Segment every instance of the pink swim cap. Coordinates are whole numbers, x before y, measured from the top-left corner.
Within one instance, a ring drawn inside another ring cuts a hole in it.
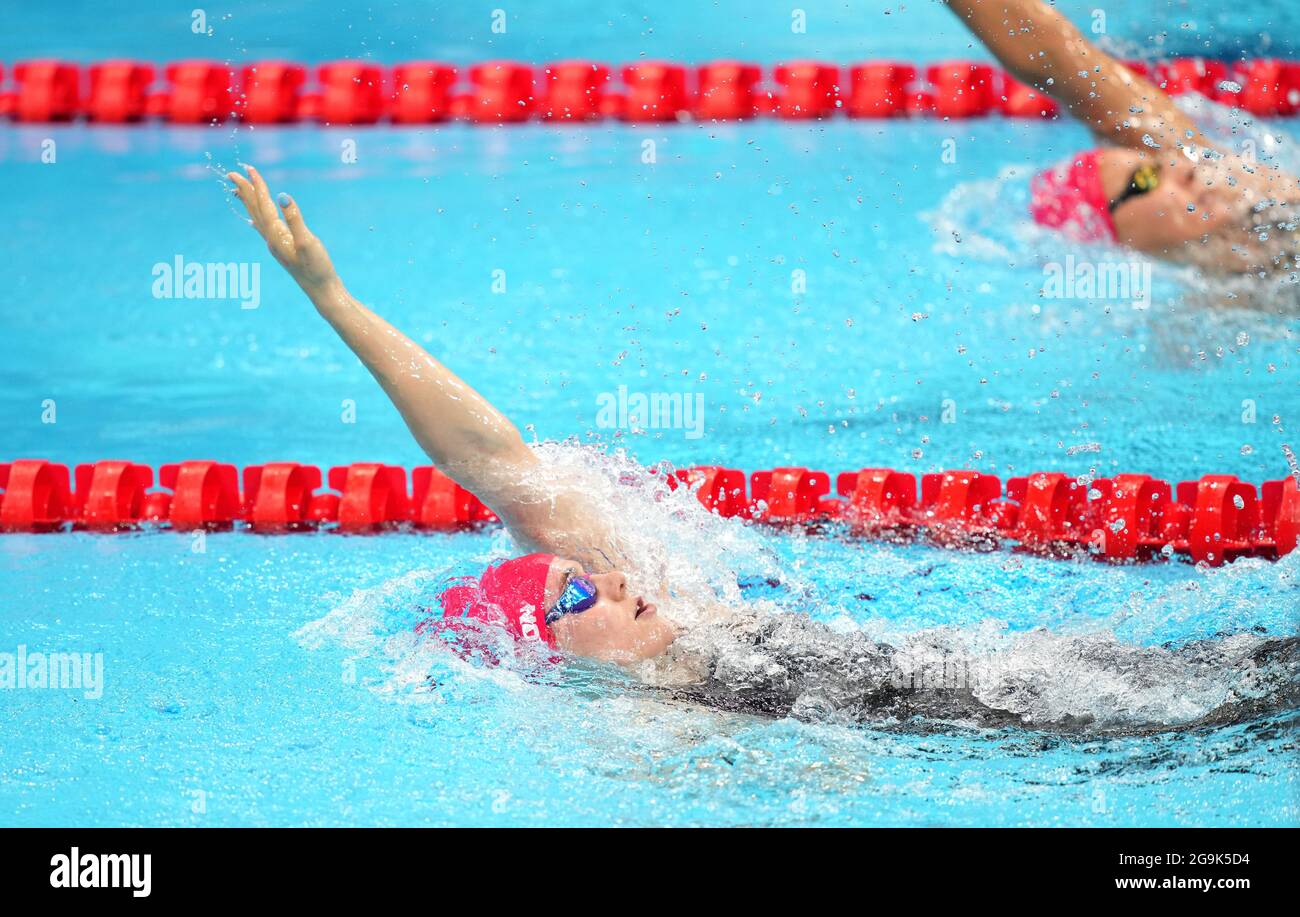
[[[1039,173],[1031,182],[1030,210],[1035,223],[1060,231],[1075,242],[1117,241],[1117,233],[1107,198],[1101,183],[1098,158],[1103,150],[1091,150],[1077,155],[1070,161]]]
[[[471,580],[449,587],[441,593],[438,600],[442,607],[444,619],[470,618],[504,627],[516,640],[542,642],[551,647],[555,646],[555,638],[545,621],[544,598],[549,569],[555,554],[534,553],[488,567],[477,581]]]

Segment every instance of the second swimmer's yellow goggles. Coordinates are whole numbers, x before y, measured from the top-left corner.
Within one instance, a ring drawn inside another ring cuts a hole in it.
[[[1159,166],[1154,164],[1143,164],[1133,171],[1128,185],[1122,193],[1108,204],[1108,209],[1113,213],[1119,205],[1132,198],[1140,196],[1159,187],[1160,179]]]

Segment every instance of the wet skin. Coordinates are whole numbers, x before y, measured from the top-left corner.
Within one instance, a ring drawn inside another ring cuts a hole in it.
[[[592,607],[583,611],[564,615],[551,625],[558,648],[569,653],[599,660],[626,664],[658,656],[676,639],[678,631],[673,624],[659,614],[655,605],[628,590],[626,575],[617,571],[595,574],[588,573],[578,562],[569,558],[557,557],[552,560],[546,585],[544,602],[548,611],[559,598],[569,577],[576,575],[587,575],[597,587],[597,601]]]
[[[1287,198],[1296,191],[1283,174],[1269,167],[1251,166],[1236,156],[1223,156],[1213,161],[1194,161],[1181,151],[1151,152],[1117,148],[1104,151],[1098,161],[1102,186],[1108,201],[1115,201],[1128,187],[1136,168],[1150,163],[1158,168],[1158,187],[1123,201],[1112,211],[1119,242],[1145,253],[1187,262],[1202,263],[1211,250],[1222,252],[1224,242],[1246,248],[1219,266],[1241,269],[1244,263],[1264,263],[1263,254],[1250,258],[1251,235],[1245,231],[1252,222],[1252,207],[1256,202]],[[1221,253],[1214,260],[1225,260]]]

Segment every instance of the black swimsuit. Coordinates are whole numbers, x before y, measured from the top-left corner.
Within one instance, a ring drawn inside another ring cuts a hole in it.
[[[799,614],[751,616],[727,627],[708,627],[679,641],[706,674],[698,683],[664,689],[671,697],[729,712],[815,721],[847,721],[909,731],[936,732],[963,728],[1024,728],[1055,733],[1137,735],[1248,721],[1286,710],[1300,709],[1300,636],[1266,640],[1240,662],[1248,668],[1269,668],[1280,675],[1274,688],[1262,697],[1226,703],[1191,723],[1100,726],[1087,718],[1065,718],[1049,723],[1025,723],[1017,713],[992,706],[977,699],[968,668],[955,654],[920,673],[905,672],[893,647],[875,641],[860,632],[841,632]],[[1199,640],[1174,651],[1195,656],[1215,642]]]

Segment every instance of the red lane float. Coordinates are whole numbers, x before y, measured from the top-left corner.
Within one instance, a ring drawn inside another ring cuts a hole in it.
[[[833,116],[840,107],[839,90],[839,69],[834,65],[825,62],[802,61],[776,66],[773,79],[783,88],[776,98],[775,114],[782,119],[821,119]]]
[[[1256,548],[1276,558],[1294,551],[1300,538],[1300,483],[1293,478],[1283,480],[1266,482],[1262,485],[1260,506],[1261,516],[1260,529],[1255,541]]]
[[[162,465],[159,471],[159,484],[173,492],[167,502],[166,521],[179,530],[230,528],[240,514],[241,508],[238,473],[234,465],[207,461],[187,461],[182,463]],[[157,495],[148,493],[146,500]]]
[[[111,61],[92,65],[89,69],[90,89],[84,112],[90,121],[106,123],[127,123],[141,120],[147,114],[147,92],[155,77],[155,71],[152,66],[129,61]]]
[[[795,467],[753,472],[750,477],[751,511],[754,519],[771,524],[794,524],[811,522],[819,518],[837,514],[839,508],[822,499],[830,492],[830,476],[824,472]]]
[[[916,80],[917,72],[914,66],[892,62],[873,62],[852,67],[850,71],[849,92],[845,107],[847,116],[857,118],[889,118],[907,114],[907,95],[909,86]]]
[[[153,471],[149,466],[118,460],[106,460],[90,464],[82,464],[75,467],[74,513],[72,519],[74,526],[94,531],[114,531],[135,527],[142,521],[145,491],[153,484]]]
[[[916,511],[917,518],[924,520],[927,525],[945,529],[985,532],[996,529],[999,515],[996,503],[1001,495],[1001,482],[997,477],[970,470],[957,470],[923,475],[921,481],[921,498]]]
[[[0,95],[0,115],[31,123],[68,121],[80,117],[102,123],[127,124],[154,118],[177,124],[211,124],[235,116],[254,124],[281,124],[317,120],[330,124],[433,124],[457,117],[478,124],[516,123],[533,119],[559,123],[614,118],[634,123],[664,123],[678,120],[725,121],[769,114],[786,119],[825,119],[841,113],[853,118],[935,116],[951,120],[999,114],[1017,118],[1051,118],[1059,114],[1056,102],[986,62],[944,61],[926,67],[921,81],[916,66],[896,61],[865,61],[844,66],[822,61],[795,61],[775,65],[766,73],[758,65],[725,60],[709,62],[691,70],[672,62],[640,62],[619,68],[592,61],[561,61],[539,69],[515,61],[491,61],[469,67],[462,87],[456,67],[442,62],[414,61],[387,67],[370,61],[342,60],[313,68],[287,61],[256,61],[234,68],[217,61],[179,61],[161,68],[166,87],[152,92],[156,66],[142,61],[110,60],[82,67],[64,60],[31,60],[13,65],[14,90]],[[1300,115],[1300,61],[1265,58],[1228,62],[1198,58],[1176,58],[1151,65],[1135,60],[1126,65],[1176,95],[1192,91],[1259,116]]]
[[[928,81],[934,88],[934,114],[943,118],[965,118],[985,116],[994,110],[994,70],[990,65],[968,61],[950,61],[928,67],[926,73]]]
[[[1282,109],[1279,114],[1292,116],[1300,114],[1300,61],[1283,61],[1283,67],[1286,90]]]
[[[718,466],[699,466],[687,469],[679,469],[666,479],[669,487],[674,490],[683,485],[696,490],[697,498],[706,509],[724,517],[733,517],[745,513],[749,508],[746,496],[746,477],[743,471],[722,468]]]
[[[759,66],[732,61],[723,61],[704,65],[698,69],[698,93],[693,116],[700,121],[725,121],[749,119],[759,114],[759,101],[755,90],[763,77]]]
[[[1295,115],[1300,109],[1300,62],[1271,59],[1258,59],[1249,61],[1238,62],[1234,67],[1232,79],[1240,88],[1234,100],[1229,92],[1220,93],[1216,98],[1226,104],[1233,104],[1253,114],[1265,116],[1281,115],[1286,116]]]
[[[1019,81],[1007,74],[1003,74],[1000,95],[1000,109],[1002,114],[1009,117],[1042,118],[1053,118],[1059,114],[1059,105],[1054,99]]]
[[[476,65],[470,69],[470,77],[474,90],[470,97],[467,114],[471,121],[482,124],[516,123],[528,120],[535,106],[533,71],[531,67],[507,61],[498,61]]]
[[[1078,543],[1088,538],[1091,533],[1086,527],[1089,511],[1086,488],[1071,477],[1057,472],[1008,479],[1006,490],[1008,498],[1018,504],[1018,511],[1008,527],[1010,534],[1029,547],[1044,547],[1057,543]]]
[[[448,531],[500,521],[496,514],[473,494],[431,466],[422,466],[412,469],[413,494],[411,520],[417,528]]]
[[[1259,489],[1230,475],[1210,475],[1174,486],[1148,475],[1126,474],[1090,481],[1051,471],[1007,480],[972,470],[945,471],[917,477],[888,468],[864,468],[834,476],[835,497],[828,473],[796,466],[751,473],[715,466],[653,469],[672,491],[686,486],[711,513],[783,527],[805,527],[814,532],[828,525],[861,536],[923,533],[936,543],[955,546],[1011,541],[1021,550],[1050,553],[1086,551],[1100,560],[1127,562],[1177,554],[1208,565],[1220,565],[1240,556],[1280,557],[1294,551],[1300,538],[1300,486],[1294,478],[1267,482]],[[240,524],[262,534],[328,527],[347,533],[376,532],[395,527],[448,532],[500,521],[479,499],[431,466],[413,468],[409,494],[404,468],[376,462],[332,467],[324,478],[318,467],[285,461],[243,468],[241,495],[237,468],[210,460],[165,464],[159,470],[157,491],[151,467],[118,459],[78,465],[71,476],[67,466],[39,459],[0,463],[0,532],[46,532],[69,528],[102,531],[130,529],[153,523],[177,530],[226,529]]]
[[[12,72],[18,88],[10,111],[15,120],[22,122],[55,122],[72,120],[80,112],[80,72],[75,64],[53,60],[37,60],[17,63]]]
[[[242,97],[238,103],[237,109],[242,120],[256,124],[272,124],[293,122],[299,118],[301,91],[307,76],[306,68],[286,62],[267,60],[244,66],[241,76]]]
[[[374,463],[355,463],[351,465],[332,467],[328,474],[328,487],[340,493],[336,519],[340,530],[346,532],[367,532],[408,521],[411,515],[410,502],[407,495],[405,470],[401,467]]]
[[[468,493],[455,482],[432,466],[414,468],[412,472],[413,483],[412,520],[418,527],[439,531],[453,531],[470,523],[469,505],[465,497]]]
[[[1210,98],[1217,98],[1220,91],[1219,85],[1228,76],[1228,68],[1223,62],[1194,57],[1174,59],[1157,64],[1154,73],[1154,82],[1168,93],[1177,95],[1195,91]]]
[[[539,106],[539,114],[544,120],[585,121],[595,120],[602,116],[606,93],[610,80],[610,71],[608,67],[588,61],[566,61],[548,65],[543,72],[545,91]]]
[[[291,531],[306,527],[309,523],[308,509],[315,491],[322,483],[322,475],[318,467],[291,462],[282,462],[245,467],[243,471],[244,493],[244,519],[254,531],[272,533]]]
[[[887,469],[864,468],[858,471],[838,474],[836,481],[836,492],[848,498],[840,516],[855,527],[863,530],[882,529],[914,524],[917,501],[917,483],[914,475]]]
[[[0,532],[42,532],[55,530],[73,516],[71,492],[68,468],[45,460],[20,460],[7,464],[0,464]]]
[[[1208,475],[1195,482],[1182,482],[1177,485],[1177,502],[1194,508],[1192,522],[1187,537],[1188,550],[1193,560],[1218,565],[1233,556],[1249,552],[1253,547],[1253,539],[1258,523],[1257,493],[1254,486],[1229,475]]]
[[[206,124],[223,121],[231,115],[234,103],[232,74],[225,65],[209,61],[185,61],[168,65],[164,72],[170,88],[151,102],[151,110],[156,111],[168,122],[181,124]]]
[[[320,66],[317,70],[317,81],[320,87],[319,99],[314,105],[316,118],[325,124],[365,125],[377,123],[385,112],[383,89],[383,73],[380,67],[373,64],[354,61],[339,61]]]
[[[1114,560],[1135,560],[1143,552],[1150,553],[1172,540],[1163,537],[1166,516],[1171,515],[1172,489],[1169,483],[1141,474],[1121,474],[1114,478],[1095,481],[1093,485],[1100,497],[1100,506],[1095,519],[1097,526],[1089,540],[1103,558]]]
[[[627,66],[621,71],[626,90],[622,118],[629,122],[669,122],[678,120],[689,108],[685,68],[679,65],[660,62],[647,62]]]
[[[456,78],[456,69],[449,65],[437,62],[416,62],[397,65],[392,72],[393,89],[389,102],[389,117],[396,124],[426,124],[444,121],[451,117],[452,101],[452,91]]]

